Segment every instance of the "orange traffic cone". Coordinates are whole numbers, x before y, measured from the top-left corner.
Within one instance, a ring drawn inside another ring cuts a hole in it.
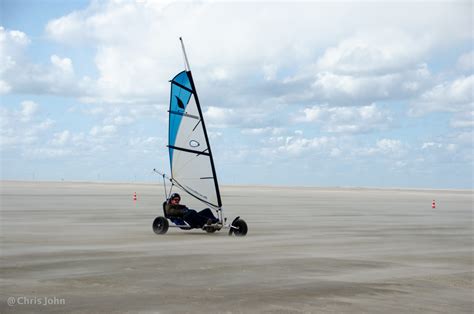
[[[433,200],[432,203],[432,208],[435,209],[436,207],[435,200]]]
[[[133,199],[135,202],[137,199],[137,197],[136,192],[134,192]]]

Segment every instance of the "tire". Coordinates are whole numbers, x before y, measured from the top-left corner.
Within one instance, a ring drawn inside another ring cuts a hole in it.
[[[159,235],[164,234],[168,231],[169,225],[168,220],[165,218],[161,216],[157,217],[156,217],[154,221],[152,226],[155,233]]]
[[[235,234],[233,235],[237,236],[244,236],[247,234],[248,230],[248,228],[246,222],[242,219],[236,219],[232,224],[232,226],[236,227],[236,229],[232,228],[230,230],[229,235]]]

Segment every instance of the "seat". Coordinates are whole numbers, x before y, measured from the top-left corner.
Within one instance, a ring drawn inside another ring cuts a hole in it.
[[[168,215],[166,211],[166,206],[167,202],[165,201],[162,206],[163,207],[163,211],[165,218],[169,219],[172,222],[176,225],[181,226],[187,226],[187,224],[182,217]]]

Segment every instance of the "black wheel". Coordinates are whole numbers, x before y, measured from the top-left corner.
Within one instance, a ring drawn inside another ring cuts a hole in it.
[[[242,219],[236,219],[231,225],[236,228],[230,228],[229,235],[235,234],[233,235],[237,236],[244,236],[247,234],[248,228],[246,222]]]
[[[168,231],[169,225],[168,221],[166,218],[159,216],[158,218],[157,216],[153,222],[153,231],[157,234],[164,234]]]

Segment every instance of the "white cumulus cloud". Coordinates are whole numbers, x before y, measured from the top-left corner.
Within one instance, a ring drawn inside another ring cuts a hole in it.
[[[474,69],[474,50],[472,51],[471,51],[461,55],[458,59],[457,62],[457,67],[460,71],[465,72],[473,71]]]
[[[357,133],[388,129],[391,125],[393,120],[389,111],[378,108],[376,104],[371,104],[371,105],[359,107],[330,107],[327,105],[318,105],[307,108],[301,111],[301,116],[294,118],[298,122],[302,122],[315,123],[321,126],[324,131],[336,133]]]
[[[342,41],[335,47],[328,48],[323,55],[317,62],[318,68],[324,71],[330,71],[334,73],[347,74],[376,74],[381,75],[396,72],[414,67],[428,50],[430,46],[430,42],[426,37],[418,38],[414,38],[403,32],[392,30],[374,30],[369,33],[360,34]]]
[[[400,140],[396,139],[388,139],[384,138],[386,139],[377,140],[375,145],[367,147],[357,148],[354,149],[354,154],[361,156],[367,156],[384,155],[391,158],[396,158],[402,156],[407,153],[408,149]]]
[[[460,77],[452,81],[440,83],[424,93],[412,103],[409,113],[414,116],[420,116],[432,112],[456,112],[468,110],[473,108],[474,75]]]
[[[43,135],[54,125],[55,121],[49,118],[44,118],[40,113],[39,106],[37,103],[30,100],[25,100],[20,103],[19,106],[9,109],[1,105],[0,110],[1,119],[0,120],[0,141],[2,150],[7,150],[13,147],[25,147],[36,144]]]
[[[89,134],[96,137],[105,137],[110,136],[116,133],[117,131],[117,127],[113,125],[105,125],[103,126],[95,126],[90,130]]]
[[[53,146],[54,145],[62,146],[66,144],[71,137],[71,133],[69,130],[65,130],[59,133],[55,133],[52,142]]]
[[[474,126],[474,111],[470,111],[466,112],[456,113],[453,117],[450,122],[451,127],[456,128],[473,128]]]
[[[421,3],[411,4],[407,10],[407,4],[365,3],[361,4],[305,2],[301,3],[226,3],[207,1],[196,3],[143,1],[129,2],[115,1],[97,2],[93,1],[86,9],[74,12],[49,22],[46,28],[47,34],[56,41],[73,46],[78,44],[96,47],[95,63],[99,77],[82,81],[89,100],[117,101],[163,96],[168,93],[167,81],[182,67],[181,51],[177,38],[182,35],[186,41],[191,65],[199,79],[202,94],[228,96],[221,97],[219,106],[229,106],[231,102],[244,106],[253,106],[249,99],[264,101],[272,97],[283,97],[287,99],[298,99],[311,82],[307,80],[312,74],[314,91],[309,97],[314,100],[338,97],[346,101],[363,100],[370,102],[391,97],[404,97],[420,90],[426,78],[417,74],[417,68],[423,65],[431,48],[469,37],[470,18],[466,11],[469,5],[454,6],[442,3],[430,4],[430,11]],[[292,78],[301,78],[304,84],[290,84]],[[291,23],[280,23],[291,18]],[[345,23],[333,23],[342,19]]]
[[[21,108],[20,112],[21,120],[27,122],[25,121],[30,121],[35,114],[36,113],[37,113],[39,107],[38,104],[32,101],[26,100],[28,101],[23,101],[21,104]]]
[[[52,55],[50,59],[51,59],[51,63],[54,64],[52,65],[61,71],[68,74],[72,74],[75,72],[74,71],[71,59],[67,58],[61,58],[56,55]]]

